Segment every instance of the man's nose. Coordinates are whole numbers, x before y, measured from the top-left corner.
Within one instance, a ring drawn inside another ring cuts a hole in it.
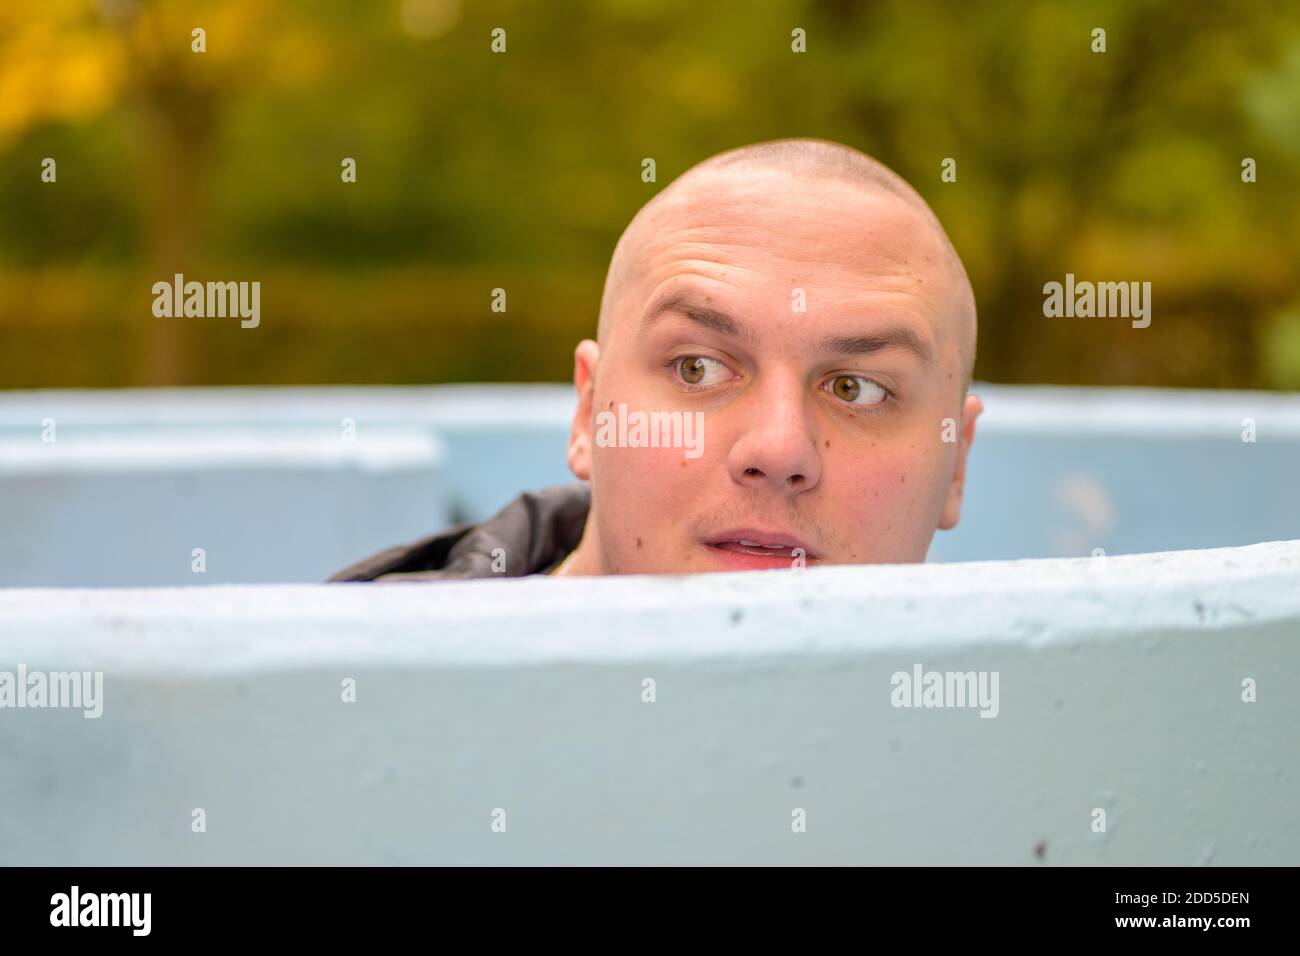
[[[728,467],[733,480],[740,484],[756,488],[767,487],[775,491],[794,494],[812,489],[820,481],[821,463],[804,387],[800,382],[792,381],[770,381],[765,388],[752,388],[735,411],[743,418],[739,424],[739,436],[729,452]]]

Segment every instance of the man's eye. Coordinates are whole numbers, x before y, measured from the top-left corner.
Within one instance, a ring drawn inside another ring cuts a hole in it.
[[[716,384],[720,381],[727,371],[725,366],[717,360],[701,356],[684,356],[676,362],[678,373],[686,384]]]
[[[838,397],[848,403],[861,406],[871,406],[880,404],[889,397],[889,391],[874,380],[860,376],[837,376],[830,382],[830,390]]]

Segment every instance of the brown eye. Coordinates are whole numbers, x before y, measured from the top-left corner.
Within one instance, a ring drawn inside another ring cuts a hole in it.
[[[834,377],[829,384],[831,392],[844,402],[862,407],[880,406],[890,398],[890,392],[874,380],[863,376],[840,375]]]
[[[689,355],[671,360],[671,367],[680,384],[698,386],[703,389],[724,384],[735,377],[724,363],[717,359],[705,356]]]
[[[705,373],[705,364],[703,358],[696,356],[689,356],[680,360],[679,370],[683,380],[690,384],[697,384],[703,380]]]
[[[837,376],[832,383],[832,391],[838,397],[849,402],[855,401],[861,392],[860,378],[847,376]]]

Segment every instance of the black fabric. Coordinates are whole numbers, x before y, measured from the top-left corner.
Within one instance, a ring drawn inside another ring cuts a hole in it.
[[[494,516],[481,524],[460,524],[439,533],[377,553],[334,574],[329,582],[415,582],[546,574],[555,568],[580,543],[590,505],[590,488],[581,482],[522,493]],[[504,569],[498,572],[493,570],[494,551],[504,559]]]

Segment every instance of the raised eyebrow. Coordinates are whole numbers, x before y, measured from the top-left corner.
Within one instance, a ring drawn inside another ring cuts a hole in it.
[[[908,350],[926,367],[932,369],[936,366],[933,351],[914,330],[906,326],[893,326],[871,334],[846,336],[828,336],[819,340],[816,346],[819,351],[845,355],[871,354],[892,349]]]
[[[757,341],[752,331],[730,315],[702,304],[691,293],[679,291],[665,295],[654,301],[645,311],[641,320],[640,329],[644,330],[667,311],[680,313],[690,320],[717,333],[741,339],[752,345]]]
[[[936,367],[933,351],[914,330],[906,326],[896,325],[871,334],[843,336],[827,336],[817,341],[816,348],[823,352],[845,355],[861,355],[896,349],[910,351],[928,370]],[[654,300],[644,313],[639,327],[644,330],[663,314],[670,312],[680,313],[692,321],[718,333],[741,339],[752,345],[758,340],[751,330],[726,313],[702,304],[688,291],[676,291]]]

